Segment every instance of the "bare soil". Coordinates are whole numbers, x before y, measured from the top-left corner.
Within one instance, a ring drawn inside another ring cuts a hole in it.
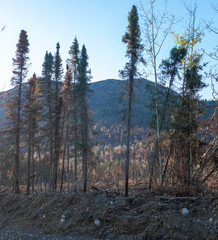
[[[218,193],[213,193],[195,196],[182,196],[158,195],[153,193],[133,194],[127,198],[123,196],[104,189],[100,190],[96,189],[86,193],[56,194],[40,193],[28,196],[0,193],[0,239],[69,239],[143,239],[194,239],[198,240],[203,239],[218,239]],[[182,213],[182,208],[187,208],[189,212],[187,215]]]

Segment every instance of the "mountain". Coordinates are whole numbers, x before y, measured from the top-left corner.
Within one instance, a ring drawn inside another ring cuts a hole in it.
[[[123,81],[114,79],[109,79],[105,80],[92,83],[90,85],[92,91],[91,91],[89,99],[89,105],[91,110],[93,114],[92,117],[95,123],[99,122],[108,127],[113,124],[117,124],[121,123],[124,116],[125,105],[125,101],[120,101],[123,91],[122,87],[127,81]],[[133,118],[132,122],[133,126],[142,126],[147,127],[151,118],[151,112],[144,106],[150,102],[151,97],[150,93],[146,89],[146,85],[149,83],[154,88],[154,83],[144,79],[136,81],[134,92],[134,101],[132,113],[133,113]],[[4,110],[2,105],[0,105],[0,124],[5,116]],[[3,103],[3,94],[6,92],[0,92],[0,102]],[[12,90],[6,91],[8,92],[14,91]],[[26,85],[26,83],[23,84]]]
[[[95,135],[92,140],[95,144],[110,144],[116,146],[120,145],[120,143],[125,142],[126,134],[126,128],[123,120],[127,102],[124,94],[124,100],[121,102],[121,97],[124,89],[127,82],[114,79],[109,79],[101,81],[90,83],[91,91],[89,99],[89,104],[94,122]],[[144,139],[148,134],[147,130],[153,114],[146,105],[150,104],[152,98],[151,91],[147,88],[149,84],[151,90],[155,90],[155,84],[152,82],[145,79],[139,79],[135,81],[134,98],[132,108],[132,133],[133,131],[131,142],[136,139],[140,141]],[[213,115],[215,105],[215,101],[205,101],[207,110],[204,114],[205,118]],[[2,105],[0,103],[0,129],[4,129],[4,121],[5,113]],[[166,88],[159,86],[159,88],[163,94],[168,90]],[[0,93],[0,102],[3,102],[3,93]],[[5,93],[14,91],[14,88]],[[158,100],[161,103],[163,96]],[[24,83],[24,90],[27,85],[28,84]]]
[[[112,79],[91,83],[91,89],[93,90],[93,94],[90,97],[89,104],[94,113],[93,117],[96,122],[100,121],[109,126],[113,124],[121,123],[124,116],[125,104],[125,100],[121,101],[122,92],[123,92],[122,86],[127,82],[125,81],[118,80]],[[151,118],[151,113],[147,108],[146,110],[145,104],[149,104],[151,97],[150,93],[146,90],[146,86],[149,82],[154,88],[154,83],[144,79],[141,80],[137,80],[135,85],[134,94],[134,100],[132,112],[133,117],[132,122],[133,126],[142,126],[146,127],[149,123]]]
[[[100,81],[91,83],[90,86],[92,91],[91,91],[89,99],[89,105],[92,113],[92,117],[95,123],[99,123],[100,126],[104,126],[108,128],[112,125],[123,124],[124,112],[126,107],[125,95],[123,101],[121,101],[121,97],[124,89],[127,82],[125,81],[113,79],[108,79]],[[139,79],[135,81],[134,95],[132,111],[132,127],[137,126],[142,127],[146,129],[151,119],[153,113],[145,106],[150,104],[152,96],[151,95],[151,91],[147,89],[148,84],[153,91],[155,88],[155,83],[145,79]],[[206,111],[205,116],[206,117],[210,116],[214,108],[215,102],[213,101],[206,101],[208,106]],[[5,116],[4,110],[2,105],[0,105],[0,127],[4,127],[1,123]],[[3,94],[14,91],[14,88],[6,92],[0,92],[0,102],[3,103]],[[159,88],[163,93],[166,92],[166,88],[159,86]],[[28,83],[24,83],[24,89],[27,84]],[[161,103],[161,96],[159,100]]]

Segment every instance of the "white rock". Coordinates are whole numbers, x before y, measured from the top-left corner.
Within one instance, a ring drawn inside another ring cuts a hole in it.
[[[189,214],[189,210],[187,208],[183,208],[181,212],[182,212],[183,215],[188,215]]]
[[[211,224],[213,220],[213,218],[210,218],[209,221]]]
[[[61,223],[64,223],[65,221],[65,215],[63,214],[61,219]]]
[[[100,225],[100,221],[97,219],[94,221],[95,225]]]

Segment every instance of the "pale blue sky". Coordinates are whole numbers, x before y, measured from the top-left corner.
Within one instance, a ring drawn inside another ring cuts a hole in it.
[[[124,67],[126,61],[125,56],[126,47],[121,41],[122,36],[125,32],[128,24],[127,18],[133,4],[140,7],[139,0],[0,0],[0,28],[5,25],[5,30],[0,33],[0,91],[11,89],[10,83],[10,79],[12,75],[12,59],[15,55],[17,41],[21,28],[27,31],[30,44],[30,50],[29,54],[31,65],[29,69],[29,78],[35,71],[37,75],[41,75],[41,68],[46,50],[55,52],[56,43],[59,42],[61,47],[61,56],[65,68],[65,61],[68,56],[68,51],[76,35],[81,47],[83,43],[86,45],[89,57],[89,62],[93,77],[92,81],[97,81],[109,78],[119,78],[118,71]],[[213,19],[214,23],[218,23],[218,16],[212,9],[211,4],[218,5],[218,0],[198,0],[198,18],[208,20]],[[169,11],[182,18],[174,28],[175,31],[181,31],[185,24],[186,12],[181,0],[168,0],[168,7]],[[209,52],[217,43],[217,35],[207,34],[201,45]],[[169,51],[174,45],[170,35],[164,46],[160,57],[167,58]],[[212,98],[210,88],[203,91],[203,98]],[[160,7],[163,0],[158,0]],[[193,2],[193,0],[186,0],[186,2]],[[141,1],[146,4],[146,0]],[[210,64],[216,64],[211,62]]]

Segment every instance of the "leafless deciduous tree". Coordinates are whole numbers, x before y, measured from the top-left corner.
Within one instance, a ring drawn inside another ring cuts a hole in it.
[[[145,5],[141,0],[141,7],[143,15],[143,24],[144,28],[142,30],[144,34],[145,45],[146,47],[145,49],[152,66],[153,71],[151,72],[154,76],[155,84],[155,103],[156,123],[157,145],[156,143],[157,149],[157,154],[159,162],[160,168],[160,179],[161,189],[163,189],[163,164],[161,154],[160,131],[159,101],[158,103],[159,98],[158,93],[158,60],[159,54],[170,31],[172,27],[176,20],[174,16],[169,16],[167,12],[166,6],[162,14],[157,15],[156,10],[156,6],[157,0],[149,0],[149,3]]]

